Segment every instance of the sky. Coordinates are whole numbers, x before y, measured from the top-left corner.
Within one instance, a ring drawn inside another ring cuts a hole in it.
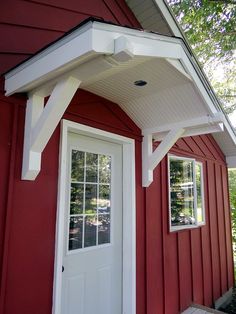
[[[215,69],[213,66],[213,70],[211,67],[212,75],[213,73],[212,79],[212,83],[217,82],[224,82],[227,80],[227,76],[225,74],[229,68],[235,66],[234,60],[233,62],[227,64],[221,63],[220,64],[217,60],[215,64],[215,65]],[[228,116],[234,128],[236,128],[236,109],[232,114],[228,114]],[[205,68],[205,73],[209,72],[208,71],[208,69],[206,66]],[[235,59],[236,57],[236,49],[234,53]],[[235,81],[235,87],[236,85],[236,79]],[[231,85],[232,87],[232,83],[231,81]],[[232,90],[234,90],[233,88]]]

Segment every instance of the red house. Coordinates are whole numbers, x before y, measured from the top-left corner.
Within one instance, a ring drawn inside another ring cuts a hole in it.
[[[0,198],[0,310],[1,314],[170,314],[181,313],[193,303],[217,308],[234,284],[229,200],[228,196],[227,167],[236,166],[236,135],[180,31],[165,2],[161,0],[95,0],[37,0],[11,0],[1,2],[0,49],[0,71],[2,75],[0,101]]]

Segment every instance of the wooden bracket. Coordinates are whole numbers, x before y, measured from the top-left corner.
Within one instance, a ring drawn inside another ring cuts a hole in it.
[[[64,113],[75,93],[80,85],[81,81],[74,77],[70,76],[61,79],[54,88],[45,106],[44,103],[45,97],[39,92],[31,93],[27,102],[26,113],[25,127],[23,156],[22,179],[25,180],[35,180],[41,168],[41,154],[49,140]]]
[[[177,129],[172,129],[165,137],[162,141],[160,145],[153,152],[153,138],[152,133],[146,134],[144,136],[142,146],[142,181],[143,187],[147,187],[152,183],[153,179],[153,171],[170,149],[180,137],[184,134],[185,130],[184,128],[175,128]]]

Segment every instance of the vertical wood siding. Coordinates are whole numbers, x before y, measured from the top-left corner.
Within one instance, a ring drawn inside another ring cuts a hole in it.
[[[2,267],[3,245],[4,225],[6,213],[5,210],[6,210],[7,186],[6,178],[8,177],[10,152],[10,137],[12,126],[12,118],[13,116],[12,109],[7,102],[2,102],[0,108],[0,123],[5,131],[4,132],[5,137],[1,136],[0,139],[0,174],[1,172],[0,181],[0,270]]]
[[[90,17],[100,18],[104,20],[125,26],[140,27],[140,26],[133,14],[127,6],[124,0],[66,0],[40,0],[36,1],[32,0],[9,0],[7,1],[0,1],[0,57],[0,74],[8,70],[27,58],[46,45],[49,44],[80,23],[84,20]]]
[[[223,293],[233,285],[230,209],[228,199],[227,171],[223,154],[210,135],[180,139],[171,151],[177,154],[195,157],[204,163],[206,225],[200,228],[184,231],[169,233],[168,212],[167,162],[165,157],[154,172],[154,181],[148,189],[142,189],[141,154],[141,140],[140,131],[118,106],[101,98],[80,90],[75,96],[64,118],[136,139],[137,245],[137,314],[176,314],[193,302],[209,305]],[[59,127],[55,131],[42,156],[42,170],[35,182],[21,181],[22,151],[24,126],[25,100],[14,98],[6,98],[1,94],[0,99],[0,199],[0,253],[1,293],[0,314],[51,314],[54,259],[59,141],[60,134]],[[10,0],[0,2],[0,74],[8,70],[66,32],[87,18],[91,16],[127,26],[141,27],[123,0],[26,0]]]
[[[204,171],[204,183],[206,218],[206,225],[195,229],[182,230],[177,232],[169,232],[168,203],[167,158],[166,156],[154,172],[154,181],[146,191],[146,206],[147,218],[146,222],[147,272],[147,314],[159,313],[172,314],[185,310],[192,302],[210,306],[233,285],[232,249],[231,244],[230,213],[227,186],[227,170],[224,157],[211,135],[205,135],[180,139],[172,149],[171,153],[195,158],[203,163]]]
[[[0,272],[1,291],[0,296],[0,314],[16,313],[45,314],[51,312],[51,304],[54,248],[55,218],[57,183],[59,140],[59,127],[55,132],[43,154],[42,159],[43,169],[35,183],[20,180],[20,174],[22,162],[22,152],[25,109],[21,102],[13,98],[4,98],[3,79],[0,78],[0,133],[0,168],[1,172],[0,187]],[[124,0],[66,0],[10,0],[0,2],[0,74],[8,70],[61,36],[72,28],[91,16],[122,25],[136,27],[140,26],[133,14],[126,5]],[[111,131],[123,135],[138,138],[136,150],[137,161],[136,168],[141,174],[141,155],[140,130],[131,123],[127,117],[117,106],[95,97],[87,97],[82,92],[76,105],[71,104],[71,109],[64,115],[69,119]],[[145,313],[145,260],[144,247],[145,224],[138,236],[139,246],[137,253],[141,256],[137,265],[140,281],[137,290],[140,313]],[[142,206],[144,201],[141,186],[141,176],[137,176],[137,187],[139,191],[136,202]],[[144,224],[145,220],[145,213],[139,209],[137,216],[137,224]],[[78,118],[78,104],[81,113]]]
[[[32,182],[21,180],[22,153],[24,126],[25,105],[20,104],[9,104],[5,107],[1,101],[2,115],[6,117],[10,109],[9,117],[10,125],[5,124],[6,130],[0,130],[7,136],[10,132],[9,138],[15,141],[14,148],[16,152],[13,159],[13,170],[9,176],[12,183],[12,188],[7,190],[6,182],[2,182],[2,186],[5,187],[5,198],[11,198],[11,205],[8,209],[10,215],[6,221],[5,234],[9,235],[4,250],[7,254],[7,260],[4,267],[5,280],[2,284],[3,292],[2,314],[11,314],[15,313],[24,314],[51,314],[55,242],[55,230],[57,199],[57,188],[59,145],[60,130],[58,126],[45,149],[42,158],[42,169],[36,180]],[[136,213],[138,230],[137,239],[137,314],[146,313],[146,304],[145,299],[146,293],[145,230],[144,192],[141,183],[141,132],[136,126],[117,105],[87,92],[78,91],[63,118],[136,139],[136,163],[137,209]],[[12,131],[11,112],[16,107],[18,111],[16,122],[17,131],[14,135]],[[0,167],[7,165],[4,173],[10,166],[8,149],[2,162]],[[9,177],[7,172],[4,178]],[[2,206],[0,209],[2,215]]]
[[[193,302],[211,306],[216,298],[233,286],[233,270],[231,241],[230,210],[228,200],[227,170],[223,156],[210,135],[180,139],[170,152],[175,154],[194,157],[203,162],[206,216],[206,225],[200,228],[169,233],[168,203],[167,158],[164,158],[154,172],[154,181],[149,188],[143,189],[141,185],[141,140],[140,131],[118,106],[104,99],[83,91],[78,91],[64,116],[67,119],[136,139],[136,182],[137,204],[137,314],[174,314],[185,309]],[[5,102],[6,98],[1,97],[1,117],[7,117],[0,125],[3,136],[1,143],[1,170],[4,175],[1,179],[1,188],[3,200],[1,209],[1,232],[5,234],[5,242],[1,239],[5,254],[3,265],[2,288],[4,304],[3,314],[24,313],[48,314],[51,312],[52,300],[55,235],[59,141],[59,126],[55,131],[43,154],[41,172],[35,182],[20,181],[25,107],[25,101],[16,99],[11,103]],[[206,144],[208,148],[207,156],[204,155]]]

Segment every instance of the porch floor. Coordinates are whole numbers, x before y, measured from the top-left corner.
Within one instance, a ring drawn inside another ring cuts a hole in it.
[[[221,314],[225,314],[225,312],[220,311],[206,307],[197,305],[194,305],[190,307],[180,314],[206,314],[210,313]]]

